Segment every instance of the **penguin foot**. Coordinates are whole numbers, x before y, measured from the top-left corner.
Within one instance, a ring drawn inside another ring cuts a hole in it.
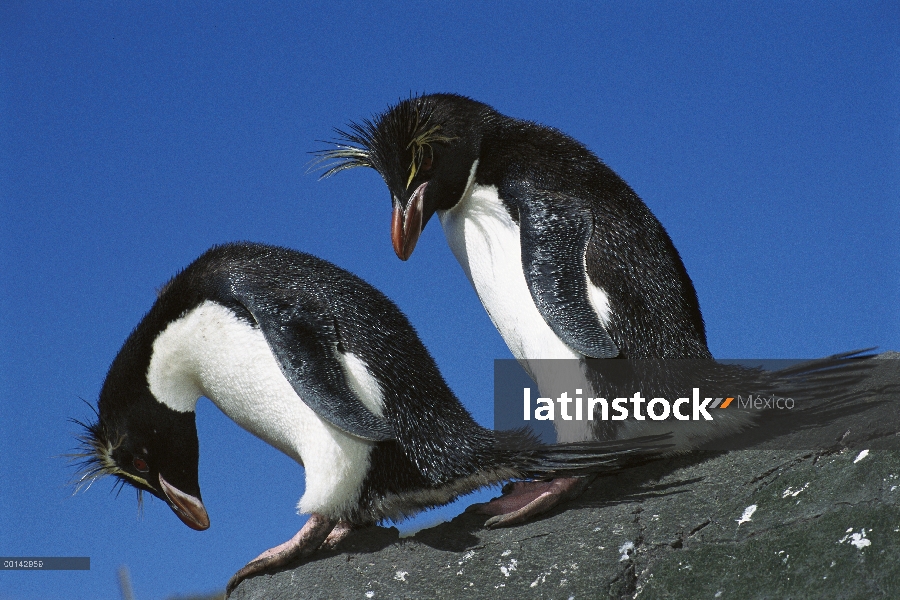
[[[226,599],[243,579],[275,567],[285,565],[296,559],[312,554],[327,540],[336,529],[336,522],[318,513],[312,513],[308,521],[292,539],[263,553],[239,570],[229,581],[226,588]],[[340,539],[350,533],[348,529]]]
[[[332,550],[353,531],[360,527],[347,521],[339,521],[335,527],[327,537],[320,547],[323,550]]]
[[[536,516],[546,512],[560,503],[574,498],[580,495],[592,481],[593,477],[581,477],[577,478],[559,478],[548,481],[519,481],[504,486],[503,495],[488,502],[470,506],[465,512],[494,515],[485,522],[485,527],[490,529],[511,526],[529,521]]]

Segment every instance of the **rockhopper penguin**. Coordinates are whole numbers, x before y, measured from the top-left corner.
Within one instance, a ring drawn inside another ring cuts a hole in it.
[[[185,524],[200,531],[210,526],[198,482],[199,447],[195,422],[195,404],[204,395],[239,425],[298,461],[305,469],[306,487],[297,509],[312,516],[293,539],[258,556],[229,581],[229,591],[245,577],[336,543],[353,528],[389,519],[398,520],[481,487],[513,478],[536,478],[612,471],[658,452],[662,440],[544,446],[523,432],[493,432],[478,425],[456,398],[407,319],[387,297],[357,277],[315,256],[275,247],[240,242],[212,248],[163,286],[155,303],[127,339],[111,366],[99,396],[96,421],[84,427],[81,484],[108,474],[165,501]]]
[[[438,94],[407,99],[371,120],[351,124],[335,148],[319,151],[317,163],[327,163],[323,178],[351,167],[372,167],[384,178],[392,198],[391,242],[399,259],[408,260],[427,221],[437,213],[450,246],[512,354],[537,383],[542,396],[556,398],[562,390],[612,398],[638,390],[678,399],[699,384],[708,392],[790,393],[803,400],[798,420],[828,419],[827,411],[854,400],[841,392],[862,368],[852,352],[773,373],[716,363],[710,354],[696,292],[679,255],[666,231],[633,190],[581,143],[550,127],[506,117],[485,104],[458,95]],[[671,431],[674,451],[686,451],[743,431],[764,438],[763,411],[719,411],[714,428],[700,423],[635,418],[616,422],[554,419],[559,442],[625,438]],[[589,478],[563,478],[547,482],[517,482],[505,496],[473,509],[493,516],[485,525],[495,527],[520,523],[579,493]]]
[[[711,358],[696,292],[678,253],[666,231],[629,185],[579,142],[555,129],[502,115],[486,104],[455,94],[435,94],[407,99],[372,119],[350,124],[334,148],[318,152],[318,162],[327,164],[323,178],[352,167],[372,167],[383,177],[392,199],[391,241],[399,259],[408,260],[427,221],[437,213],[451,248],[511,352],[535,380],[546,396],[557,377],[570,381],[579,373],[560,374],[556,369],[545,369],[546,359],[625,358],[634,359]],[[554,490],[541,483],[541,505],[518,515],[537,514],[579,486],[575,480],[556,482]],[[556,422],[559,442],[593,438],[594,432],[583,423]],[[581,364],[582,388],[591,389],[590,368]],[[494,525],[513,524],[499,519]]]

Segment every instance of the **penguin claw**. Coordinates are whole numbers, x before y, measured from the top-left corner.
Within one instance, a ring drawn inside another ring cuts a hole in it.
[[[503,495],[488,502],[470,506],[465,512],[493,515],[483,526],[490,529],[512,526],[526,522],[567,500],[573,499],[582,493],[594,478],[558,478],[550,481],[520,481],[504,487]]]
[[[239,570],[229,581],[226,587],[226,597],[227,599],[241,581],[247,578],[263,572],[275,567],[282,566],[302,557],[310,555],[320,547],[328,539],[336,528],[336,522],[318,513],[313,513],[307,522],[293,538],[263,553]],[[347,535],[345,532],[339,539]]]

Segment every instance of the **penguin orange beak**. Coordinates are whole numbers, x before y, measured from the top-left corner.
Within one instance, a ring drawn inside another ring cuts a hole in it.
[[[392,243],[396,254],[401,260],[406,261],[412,254],[422,230],[424,195],[428,182],[424,182],[418,186],[410,197],[405,210],[401,209],[399,202],[395,203],[392,215],[391,232]]]
[[[173,511],[181,520],[184,524],[193,529],[199,531],[208,529],[210,524],[207,512],[201,500],[193,496],[183,492],[169,484],[160,473],[159,478],[160,485]]]

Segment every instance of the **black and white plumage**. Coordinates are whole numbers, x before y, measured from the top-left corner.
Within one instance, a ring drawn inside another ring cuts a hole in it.
[[[704,363],[698,380],[719,382],[721,390],[738,381],[746,389],[769,389],[785,385],[784,379],[720,365],[711,360],[697,294],[671,238],[645,204],[625,182],[580,142],[550,127],[502,115],[486,104],[455,94],[436,94],[406,99],[370,120],[350,124],[334,148],[319,151],[317,163],[327,165],[323,177],[354,167],[374,168],[386,182],[393,204],[391,236],[396,255],[407,261],[425,225],[437,213],[450,247],[511,352],[539,386],[542,396],[554,398],[562,391],[578,388],[591,395],[615,397],[617,386],[604,377],[594,359],[699,359]],[[757,423],[753,414],[732,412],[722,416],[720,427],[636,420],[598,425],[596,421],[555,420],[558,442],[632,437],[676,429],[672,444],[685,451],[711,438],[729,435]],[[632,378],[664,396],[681,397],[691,378],[675,369],[669,374],[651,373],[660,386],[640,377]],[[810,391],[826,389],[822,380],[804,387],[800,376],[786,382],[789,388]],[[542,512],[555,502],[542,498],[543,505],[518,513],[524,517]],[[492,525],[512,524],[523,519],[501,519]],[[571,480],[564,485],[573,490],[580,485]]]
[[[372,167],[384,177],[393,201],[392,239],[395,251],[402,260],[408,259],[424,226],[437,212],[450,246],[514,356],[521,361],[544,358],[710,358],[696,292],[675,247],[662,226],[631,188],[581,143],[555,129],[505,116],[482,103],[454,94],[436,94],[404,100],[371,121],[352,123],[335,149],[320,151],[320,161],[334,160],[323,177],[357,166]]]
[[[504,116],[482,103],[454,94],[438,94],[406,99],[370,121],[352,124],[335,148],[319,152],[321,162],[330,163],[323,177],[354,167],[370,167],[381,173],[394,202],[391,232],[394,250],[402,260],[408,259],[425,224],[437,213],[452,250],[510,351],[537,383],[543,395],[553,397],[561,382],[597,392],[595,375],[583,359],[616,357],[632,359],[711,358],[696,292],[679,255],[666,231],[631,188],[581,143],[553,128]],[[555,422],[559,442],[585,441],[597,435],[589,423]],[[564,374],[540,359],[574,359],[583,363]],[[627,437],[635,432],[619,426],[616,436]]]
[[[199,530],[210,526],[198,484],[199,447],[194,417],[197,399],[207,396],[232,420],[305,466],[306,487],[297,509],[314,515],[295,539],[264,554],[240,571],[229,587],[250,574],[315,550],[331,534],[386,519],[400,519],[478,488],[512,478],[552,476],[561,473],[612,471],[636,457],[654,453],[653,439],[644,444],[542,446],[526,433],[495,433],[478,425],[456,398],[406,318],[388,298],[357,277],[315,256],[275,247],[245,243],[213,247],[164,286],[152,308],[127,339],[110,368],[99,397],[96,422],[86,426],[83,481],[110,474],[165,501],[186,525]]]

